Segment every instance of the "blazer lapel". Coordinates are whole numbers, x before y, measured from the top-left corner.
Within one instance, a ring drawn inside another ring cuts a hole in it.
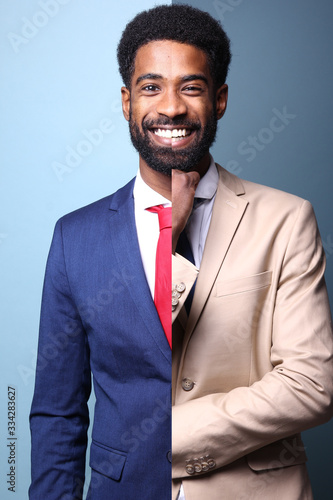
[[[240,223],[247,206],[248,202],[238,195],[244,194],[243,185],[239,179],[217,165],[219,172],[219,183],[214,204],[211,221],[204,250],[202,261],[187,325],[185,342],[189,339],[196,325],[213,286],[217,275],[220,269]]]
[[[115,193],[110,204],[110,225],[112,233],[111,238],[112,244],[119,268],[122,271],[126,270],[126,275],[131,277],[127,285],[129,294],[133,301],[133,307],[136,307],[154,341],[165,357],[170,365],[171,363],[171,351],[158,316],[150,291],[146,278],[142,263],[135,222],[133,190],[134,184],[133,180],[123,188]]]

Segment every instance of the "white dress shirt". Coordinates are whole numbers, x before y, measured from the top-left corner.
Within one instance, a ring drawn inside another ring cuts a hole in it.
[[[147,211],[147,208],[161,204],[164,206],[172,206],[171,202],[160,194],[155,191],[144,182],[139,171],[138,171],[135,182],[133,193],[134,198],[135,218],[137,232],[140,251],[144,269],[149,287],[153,298],[154,296],[156,251],[159,235],[159,228],[158,215]],[[192,249],[196,267],[199,268],[201,263],[204,248],[210,223],[218,182],[218,174],[216,166],[212,157],[210,165],[206,173],[199,183],[196,190],[195,197],[194,206],[186,227],[186,233]]]
[[[171,206],[171,202],[155,191],[144,182],[138,170],[133,191],[136,228],[141,256],[144,269],[149,288],[152,296],[154,299],[156,250],[160,232],[159,227],[158,214],[147,211],[147,208],[158,205]]]
[[[152,297],[154,298],[155,276],[156,251],[159,235],[159,228],[158,215],[147,211],[147,208],[158,205],[171,206],[171,202],[155,191],[144,182],[139,171],[138,171],[135,182],[133,193],[134,199],[135,219],[140,251],[144,269]],[[191,247],[196,267],[200,268],[202,257],[210,223],[218,184],[218,174],[216,166],[212,157],[210,165],[206,173],[200,181],[196,189],[194,206],[186,227],[186,234]],[[185,500],[183,486],[181,485],[178,500]]]

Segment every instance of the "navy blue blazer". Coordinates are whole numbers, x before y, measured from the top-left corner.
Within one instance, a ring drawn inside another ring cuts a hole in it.
[[[91,388],[91,372],[96,400],[90,454],[92,474],[88,495],[89,500],[170,500],[171,493],[171,352],[149,290],[142,264],[135,226],[133,181],[112,195],[63,217],[56,226],[47,264],[43,294],[35,389],[30,418],[32,441],[32,482],[29,492],[30,500],[73,500],[82,498],[89,417],[87,403]]]

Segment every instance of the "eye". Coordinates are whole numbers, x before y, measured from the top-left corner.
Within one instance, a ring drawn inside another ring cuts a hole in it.
[[[153,84],[148,84],[143,87],[142,88],[143,91],[151,92],[155,92],[159,90],[159,87]]]
[[[189,85],[183,88],[183,92],[193,95],[193,94],[198,95],[202,93],[202,89],[200,86],[194,85]]]

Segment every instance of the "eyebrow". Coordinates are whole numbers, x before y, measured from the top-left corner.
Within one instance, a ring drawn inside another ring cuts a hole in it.
[[[136,81],[136,85],[137,85],[142,81],[147,79],[154,80],[158,80],[163,78],[162,75],[157,74],[153,73],[149,73],[142,75],[138,77]]]
[[[204,82],[208,85],[208,80],[206,76],[202,74],[192,74],[188,75],[185,75],[180,77],[181,82],[187,82],[195,80],[200,80]],[[159,80],[163,79],[163,76],[159,74],[152,73],[148,73],[138,77],[136,81],[136,85],[137,85],[142,81],[147,79],[152,80]]]
[[[181,77],[181,81],[186,82],[192,81],[195,80],[200,80],[204,82],[208,85],[208,80],[206,76],[202,74],[192,74],[188,75],[183,75],[185,76]]]

